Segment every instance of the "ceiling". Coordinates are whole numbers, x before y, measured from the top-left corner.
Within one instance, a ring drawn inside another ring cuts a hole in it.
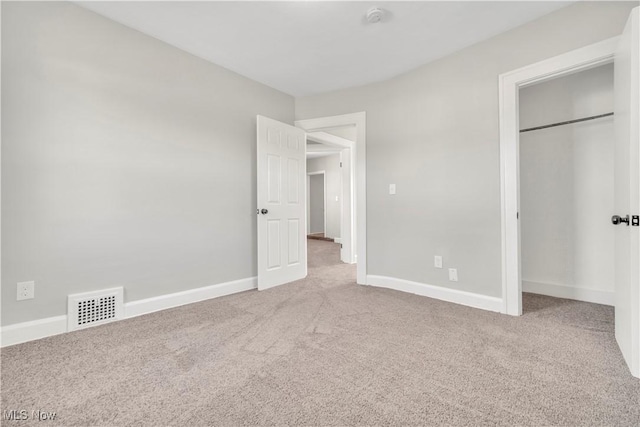
[[[364,1],[347,2],[337,1],[239,2],[137,1],[113,1],[109,2],[76,2],[81,6],[247,77],[294,96],[302,96],[362,85],[390,78],[535,19],[573,2],[513,1],[484,2]],[[364,15],[374,5],[387,12],[382,21],[376,24],[369,24]]]

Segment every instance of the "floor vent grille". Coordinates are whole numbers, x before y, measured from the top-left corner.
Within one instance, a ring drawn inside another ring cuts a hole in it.
[[[119,287],[100,291],[69,295],[68,298],[68,330],[70,331],[106,323],[119,319],[123,317],[123,288]]]

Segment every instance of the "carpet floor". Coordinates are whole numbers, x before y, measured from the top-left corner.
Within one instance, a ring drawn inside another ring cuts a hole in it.
[[[612,307],[528,294],[524,295],[525,313],[522,317],[507,316],[386,289],[355,285],[355,266],[339,263],[338,244],[309,240],[309,276],[303,280],[261,292],[250,291],[2,349],[2,409],[57,412],[54,421],[3,421],[3,425],[155,426],[170,425],[295,425],[604,426],[640,426],[640,381],[630,375],[614,340]]]
[[[325,237],[324,233],[315,233],[307,235],[307,239],[321,240],[323,241],[334,242],[334,239],[332,238]]]

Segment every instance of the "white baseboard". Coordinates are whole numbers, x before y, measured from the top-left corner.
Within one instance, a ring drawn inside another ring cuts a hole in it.
[[[334,237],[334,242],[337,243],[342,243],[341,239],[340,237],[336,237],[335,239]]]
[[[4,347],[22,343],[39,339],[60,334],[67,332],[67,315],[63,315],[41,319],[1,327],[0,346]]]
[[[556,284],[542,283],[522,280],[522,291],[527,292],[561,298],[570,299],[612,306],[615,304],[615,293],[611,291],[604,291],[580,288]]]
[[[503,302],[502,298],[493,297],[452,289],[401,279],[389,277],[372,275],[367,275],[367,285],[382,287],[415,294],[454,303],[495,312],[502,312],[503,308]]]
[[[244,279],[223,283],[145,299],[133,301],[124,304],[124,319],[135,317],[154,312],[201,301],[220,297],[257,288],[257,276]],[[67,315],[62,315],[48,318],[5,326],[1,328],[0,346],[5,347],[68,332],[67,325]]]
[[[224,296],[257,288],[257,277],[252,277],[244,279],[198,288],[188,290],[176,293],[170,294],[129,302],[125,304],[125,318],[129,318],[183,305]]]

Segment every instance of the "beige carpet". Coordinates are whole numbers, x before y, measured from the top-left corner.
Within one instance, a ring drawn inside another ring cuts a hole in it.
[[[532,295],[525,295],[526,315],[515,318],[389,290],[354,285],[355,267],[339,264],[337,244],[309,240],[310,256],[309,278],[264,292],[252,291],[4,349],[2,353],[2,409],[36,409],[58,413],[54,422],[6,422],[2,425],[147,425],[377,425],[636,426],[640,424],[640,381],[631,377],[614,342],[613,311],[610,307]]]
[[[332,238],[325,237],[324,233],[314,233],[307,235],[307,239],[321,240],[323,241],[334,242],[334,239]]]

